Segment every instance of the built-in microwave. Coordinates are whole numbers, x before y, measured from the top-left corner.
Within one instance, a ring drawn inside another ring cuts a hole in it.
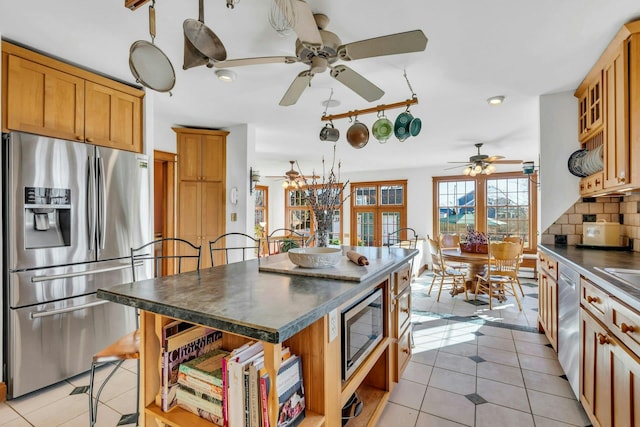
[[[341,315],[342,321],[342,381],[347,380],[383,338],[384,330],[384,302],[382,289],[378,288],[370,294],[342,311]]]

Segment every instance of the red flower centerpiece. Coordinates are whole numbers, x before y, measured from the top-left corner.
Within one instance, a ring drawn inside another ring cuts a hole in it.
[[[460,249],[462,252],[475,253],[488,253],[488,238],[484,233],[468,228],[466,234],[463,239],[463,242],[460,243]]]

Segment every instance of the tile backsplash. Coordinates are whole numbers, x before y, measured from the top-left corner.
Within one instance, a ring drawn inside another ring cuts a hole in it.
[[[609,222],[619,222],[622,236],[621,245],[630,245],[634,251],[640,252],[640,193],[626,196],[583,198],[577,202],[562,215],[546,230],[541,235],[541,244],[561,244],[574,245],[582,243],[582,223],[587,222],[594,222],[600,220],[605,220]]]

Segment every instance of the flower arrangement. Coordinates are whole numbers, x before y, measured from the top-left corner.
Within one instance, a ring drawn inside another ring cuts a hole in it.
[[[464,236],[464,242],[460,242],[460,247],[461,251],[465,252],[484,253],[488,253],[488,244],[489,242],[487,237],[484,233],[474,230],[470,225],[467,229],[467,232]]]
[[[333,158],[329,172],[326,173],[324,156],[322,160],[322,175],[318,176],[314,170],[309,181],[306,177],[300,170],[301,178],[305,188],[305,200],[313,212],[316,222],[316,246],[327,246],[333,219],[333,212],[341,207],[351,194],[345,194],[349,179],[344,183],[340,183],[340,174],[341,162],[337,162],[337,173],[334,169],[336,165],[335,154],[335,146],[334,144]]]

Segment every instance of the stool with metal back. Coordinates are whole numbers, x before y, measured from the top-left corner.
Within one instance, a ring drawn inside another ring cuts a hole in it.
[[[140,342],[139,319],[136,315],[136,329],[100,351],[93,356],[90,372],[89,395],[89,405],[90,427],[94,427],[96,423],[99,400],[101,394],[107,383],[126,360],[137,360],[137,390],[136,413],[125,415],[125,419],[121,419],[121,424],[139,423],[140,357]],[[172,274],[180,273],[184,270],[200,270],[201,246],[196,246],[185,240],[176,238],[161,238],[145,244],[137,248],[131,248],[130,253],[132,280],[135,284],[138,277],[137,273],[142,268],[146,268],[149,260],[153,262],[154,277]],[[96,369],[106,364],[114,364],[113,368],[103,381],[94,397],[94,388]],[[188,264],[182,262],[187,260]]]
[[[246,259],[260,257],[260,239],[244,233],[236,232],[229,232],[218,237],[214,240],[209,242],[209,248],[212,266],[226,264],[233,262],[245,261]]]

